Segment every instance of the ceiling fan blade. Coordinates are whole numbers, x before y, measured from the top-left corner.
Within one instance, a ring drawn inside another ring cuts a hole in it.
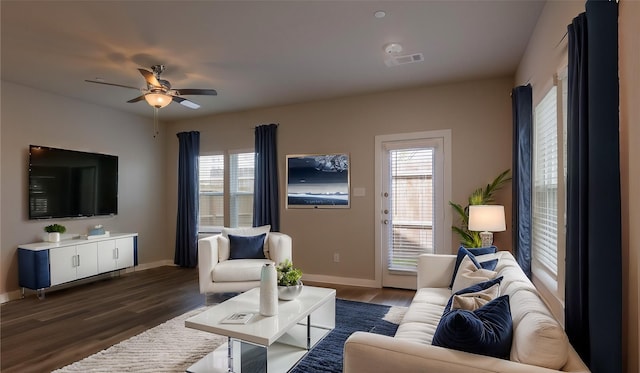
[[[127,103],[133,103],[141,101],[145,99],[145,95],[142,95],[127,101]]]
[[[181,97],[176,96],[172,96],[172,100],[175,102],[179,103],[182,105],[192,109],[197,109],[201,106],[191,101]]]
[[[85,82],[87,82],[99,84],[114,86],[133,89],[140,91],[141,89],[137,87],[130,86],[112,83],[102,82],[103,81],[89,80],[85,80]]]
[[[152,87],[157,87],[161,88],[162,86],[155,76],[154,73],[144,69],[140,68],[138,68],[139,71],[143,76],[149,85],[154,86]]]
[[[217,95],[217,91],[213,89],[175,89],[177,95],[210,95],[214,96]]]

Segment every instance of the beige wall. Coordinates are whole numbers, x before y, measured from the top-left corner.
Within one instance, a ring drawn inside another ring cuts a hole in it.
[[[640,60],[640,2],[629,0],[621,0],[619,10],[619,63],[620,85],[620,120],[622,205],[623,239],[623,278],[625,301],[623,305],[625,323],[623,327],[626,350],[626,372],[640,372],[640,364],[639,360],[640,352],[638,311],[640,310],[640,263],[640,197],[638,193],[640,189],[640,167],[638,163],[640,156],[640,150],[637,145],[640,141],[640,75]]]
[[[177,132],[195,130],[201,131],[201,153],[239,148],[253,148],[254,135],[253,128],[258,124],[279,123],[278,144],[281,193],[281,230],[291,235],[294,241],[294,261],[307,274],[327,276],[352,283],[375,278],[375,261],[374,232],[376,221],[374,186],[374,140],[376,135],[445,129],[452,129],[452,199],[463,204],[475,188],[486,185],[500,172],[511,167],[511,126],[510,93],[513,83],[511,77],[479,81],[409,89],[219,115],[169,124],[167,128],[167,201],[175,201],[176,187]],[[365,188],[365,197],[352,197],[351,209],[284,209],[285,181],[285,155],[290,154],[348,152],[351,158],[351,187]],[[498,195],[498,203],[506,204],[507,222],[511,220],[511,189],[510,184]],[[500,247],[509,249],[511,245],[511,231],[495,234],[496,242]],[[169,241],[175,236],[175,220],[168,219]],[[170,202],[168,218],[175,216],[175,203]],[[333,263],[333,252],[340,252],[340,263]],[[459,240],[453,237],[454,247]]]
[[[100,223],[113,232],[139,232],[139,263],[149,263],[172,258],[172,245],[167,245],[164,230],[164,166],[162,159],[163,143],[152,138],[152,120],[124,113],[3,81],[1,99],[2,108],[1,117],[1,178],[2,182],[1,201],[0,297],[6,298],[6,293],[18,290],[18,267],[16,249],[19,244],[40,241],[44,226],[56,222],[66,226],[68,233],[86,234],[89,227]],[[119,155],[119,214],[111,218],[90,218],[70,220],[28,220],[27,204],[28,148],[31,144]]]

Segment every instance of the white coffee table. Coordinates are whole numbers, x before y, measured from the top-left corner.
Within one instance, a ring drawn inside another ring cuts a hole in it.
[[[184,326],[229,337],[227,342],[198,362],[188,368],[187,372],[195,373],[210,372],[286,372],[292,367],[317,343],[335,327],[335,290],[317,287],[305,286],[302,292],[296,299],[288,301],[279,301],[277,316],[266,317],[259,314],[259,288],[255,288],[230,299],[186,320]],[[256,314],[247,324],[223,324],[219,321],[236,312],[249,312]]]

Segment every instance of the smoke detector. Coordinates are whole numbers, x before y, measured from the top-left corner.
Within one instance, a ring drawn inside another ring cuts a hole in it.
[[[393,42],[385,45],[384,48],[385,53],[392,55],[395,55],[400,53],[403,49],[402,45],[399,43]]]

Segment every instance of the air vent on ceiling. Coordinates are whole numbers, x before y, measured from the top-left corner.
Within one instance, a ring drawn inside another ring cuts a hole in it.
[[[389,67],[396,66],[424,61],[424,57],[422,53],[416,53],[414,54],[398,56],[390,56],[385,60],[385,64]]]

